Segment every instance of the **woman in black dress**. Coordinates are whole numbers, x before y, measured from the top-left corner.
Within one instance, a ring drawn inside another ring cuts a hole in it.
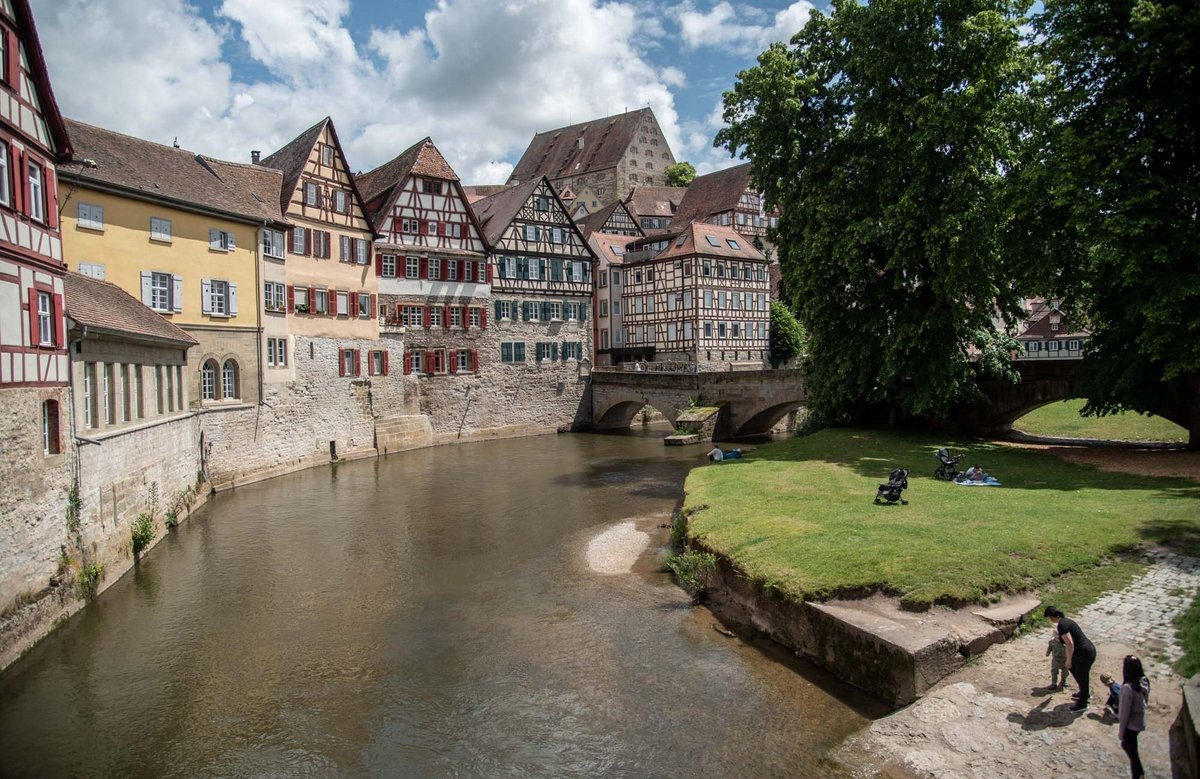
[[[1071,707],[1071,711],[1082,711],[1087,709],[1089,697],[1089,680],[1090,670],[1096,659],[1096,649],[1076,622],[1066,617],[1061,610],[1053,606],[1048,606],[1043,614],[1056,626],[1057,632],[1066,646],[1066,660],[1069,671],[1079,687],[1079,692],[1074,696],[1077,702]]]

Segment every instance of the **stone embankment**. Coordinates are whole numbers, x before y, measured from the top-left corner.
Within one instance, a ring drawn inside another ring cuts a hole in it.
[[[1122,657],[1131,653],[1140,655],[1153,685],[1145,732],[1139,739],[1139,749],[1150,779],[1172,777],[1167,736],[1180,704],[1180,680],[1170,666],[1183,654],[1172,624],[1200,591],[1200,560],[1157,550],[1148,556],[1149,568],[1125,589],[1105,595],[1075,617],[1098,648],[1098,659],[1091,673],[1092,701],[1086,713],[1070,712],[1073,683],[1063,692],[1044,689],[1051,679],[1046,649],[1050,628],[1026,635],[988,652],[979,662],[960,669],[912,706],[877,721],[845,745],[835,757],[856,775],[900,775],[949,779],[989,779],[993,777],[1124,776],[1128,770],[1127,759],[1117,743],[1116,719],[1103,711],[1106,693],[1098,679],[1102,672],[1119,679]]]

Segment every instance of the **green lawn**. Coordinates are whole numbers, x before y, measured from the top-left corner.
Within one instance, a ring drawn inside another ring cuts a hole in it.
[[[685,509],[708,506],[691,517],[690,534],[732,559],[754,579],[797,599],[879,589],[897,594],[909,605],[983,600],[996,592],[1041,589],[1065,572],[1089,570],[1115,553],[1145,541],[1177,543],[1193,552],[1200,548],[1200,485],[1187,480],[1152,478],[1104,472],[1064,462],[1045,453],[985,443],[963,444],[930,436],[861,430],[833,429],[759,448],[744,459],[696,468],[687,478]],[[965,487],[932,479],[936,449],[944,444],[968,452],[966,463],[977,462],[1004,483],[999,488]],[[908,506],[872,504],[877,487],[894,467],[910,467]]]
[[[1185,429],[1161,417],[1147,416],[1131,412],[1103,417],[1082,417],[1078,414],[1086,401],[1080,399],[1070,399],[1065,401],[1052,403],[1034,410],[1014,423],[1014,428],[1032,435],[1055,437],[1083,438],[1103,440],[1138,441],[1165,441],[1186,443],[1188,435]]]

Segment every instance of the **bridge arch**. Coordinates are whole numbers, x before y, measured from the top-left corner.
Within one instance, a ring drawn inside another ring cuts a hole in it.
[[[645,407],[649,406],[659,412],[669,422],[673,425],[680,411],[669,405],[642,398],[618,400],[596,414],[594,425],[596,429],[605,430],[623,429],[631,427],[637,414]]]
[[[744,437],[768,434],[784,417],[804,406],[804,399],[795,399],[775,404],[753,412],[751,416],[735,428],[733,437]]]

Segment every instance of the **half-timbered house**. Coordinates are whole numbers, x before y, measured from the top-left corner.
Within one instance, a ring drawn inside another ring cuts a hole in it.
[[[72,471],[69,453],[73,448],[67,387],[69,370],[63,299],[65,270],[59,225],[59,200],[56,162],[70,154],[69,140],[51,88],[28,0],[0,0],[0,283],[0,406],[0,438],[4,443],[4,471],[7,488],[0,492],[0,513],[7,529],[0,536],[0,610],[6,610],[21,591],[39,591],[52,573],[61,537],[63,506]]]
[[[626,342],[634,359],[692,362],[707,370],[762,366],[768,355],[769,281],[765,256],[732,228],[695,222],[678,231],[635,240],[626,246],[622,274],[622,321]]]
[[[1037,297],[1025,300],[1023,305],[1029,316],[1020,326],[1015,337],[1021,345],[1021,352],[1016,355],[1016,359],[1081,359],[1090,337],[1090,331],[1072,322],[1059,308],[1059,301]]]
[[[337,348],[337,365],[327,366],[342,376],[366,375],[361,351],[352,341],[378,338],[377,302],[378,284],[371,263],[373,232],[364,203],[343,152],[332,120],[327,116],[280,149],[261,160],[260,165],[282,171],[281,210],[291,226],[283,235],[270,236],[270,245],[264,244],[264,282],[283,286],[271,292],[283,291],[286,317],[270,316],[264,322],[265,339],[305,337],[338,341],[346,348]],[[285,365],[281,369],[267,374],[276,381],[290,380],[294,373]]]
[[[627,235],[595,232],[588,236],[588,243],[597,259],[594,271],[595,289],[593,304],[593,338],[596,366],[611,366],[624,361],[627,357],[622,320],[622,271],[626,245],[635,239]]]
[[[592,299],[594,255],[547,178],[539,177],[472,204],[492,253],[493,273],[493,315],[502,329],[498,351],[492,358],[506,364],[534,361],[538,364],[564,366],[573,374],[576,366],[592,359],[591,329],[588,321]]]
[[[760,245],[766,238],[768,229],[778,224],[778,213],[773,211],[769,213],[764,209],[762,195],[752,186],[750,162],[694,178],[688,187],[670,221],[670,227],[677,230],[697,221],[731,227],[749,240],[759,239]]]
[[[380,292],[380,318],[384,336],[403,335],[405,350],[404,373],[434,376],[477,373],[481,338],[488,325],[489,282],[485,245],[458,177],[429,137],[424,139],[383,165],[356,178],[377,231],[374,271]]]
[[[660,232],[668,229],[674,214],[687,191],[687,187],[655,186],[642,185],[634,188],[624,202],[627,209],[645,233]]]
[[[575,219],[580,231],[586,238],[597,232],[634,237],[640,237],[645,235],[634,218],[623,203],[618,201],[610,204],[591,214]]]

